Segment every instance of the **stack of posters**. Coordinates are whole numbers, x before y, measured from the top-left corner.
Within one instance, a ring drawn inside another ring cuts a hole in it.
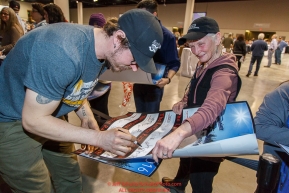
[[[151,153],[157,141],[174,131],[185,119],[193,115],[199,107],[183,109],[182,115],[178,115],[171,111],[162,111],[158,113],[153,113],[149,114],[143,113],[128,113],[125,115],[113,118],[109,120],[102,126],[101,130],[106,130],[121,127],[129,130],[130,133],[136,137],[141,146],[137,146],[128,154],[124,157],[118,156],[99,148],[91,154],[85,154],[85,149],[80,149],[75,152],[76,154],[98,161],[135,172],[150,177],[159,165],[154,162]],[[259,154],[258,146],[251,112],[247,102],[237,102],[228,104],[225,109],[211,126],[190,137],[186,138],[174,152],[172,157],[222,157],[240,155],[248,155]]]

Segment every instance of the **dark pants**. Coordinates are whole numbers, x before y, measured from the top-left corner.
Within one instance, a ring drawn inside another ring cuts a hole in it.
[[[144,112],[151,113],[158,112],[160,108],[160,104],[162,99],[163,93],[163,88],[160,88],[154,85],[134,84],[133,89],[134,99],[136,108],[136,112]]]
[[[240,70],[241,66],[241,61],[239,60],[243,57],[239,55],[236,55],[236,57],[238,64],[238,70]]]
[[[175,181],[178,182],[182,182],[182,187],[180,188],[184,189],[186,186],[189,180],[190,180],[191,186],[193,190],[193,193],[211,193],[213,189],[213,185],[212,187],[214,177],[218,172],[220,164],[220,162],[215,162],[201,159],[197,158],[180,158],[180,164],[177,175],[176,174]],[[213,159],[215,158],[210,158]]]
[[[253,56],[252,55],[251,60],[248,73],[251,74],[252,72],[253,66],[255,62],[256,61],[257,61],[256,66],[255,74],[259,74],[258,73],[260,66],[263,56]]]

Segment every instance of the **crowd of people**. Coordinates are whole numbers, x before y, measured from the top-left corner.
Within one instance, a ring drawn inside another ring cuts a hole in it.
[[[132,74],[139,69],[149,73],[156,73],[155,62],[166,66],[166,70],[162,78],[154,85],[134,84],[133,90],[136,112],[154,113],[160,111],[160,105],[164,92],[164,87],[170,83],[180,67],[177,46],[185,44],[199,60],[194,74],[189,83],[181,100],[172,106],[173,113],[182,114],[183,108],[199,106],[200,108],[191,116],[184,120],[180,126],[156,143],[152,151],[154,162],[172,158],[173,153],[183,140],[201,131],[208,130],[225,108],[228,103],[236,101],[242,82],[238,72],[247,54],[247,49],[244,35],[239,35],[234,42],[231,34],[223,39],[218,22],[211,17],[203,17],[193,20],[186,34],[182,36],[178,33],[173,33],[164,27],[158,17],[158,3],[154,0],[141,0],[135,8],[126,12],[119,18],[107,18],[101,13],[95,13],[91,15],[87,25],[72,24],[67,21],[60,7],[54,4],[33,3],[31,16],[35,23],[34,29],[27,30],[17,15],[21,5],[14,1],[10,1],[10,8],[6,7],[1,10],[1,20],[0,33],[2,37],[0,55],[7,55],[0,68],[0,82],[1,86],[0,99],[0,175],[9,186],[13,192],[51,193],[52,189],[56,192],[82,193],[82,181],[80,168],[76,156],[70,153],[74,150],[74,143],[87,144],[87,148],[99,147],[116,155],[123,156],[130,152],[135,146],[136,137],[130,134],[126,129],[118,128],[101,132],[99,127],[102,123],[92,112],[91,108],[108,115],[108,99],[111,87],[111,83],[98,81],[99,75],[108,69],[117,72],[130,69]],[[271,153],[281,159],[284,167],[288,167],[289,160],[275,143],[276,141],[288,146],[288,97],[289,83],[285,82],[274,91],[266,96],[255,117],[256,133],[258,138],[264,141],[264,152]],[[189,181],[194,193],[211,193],[213,189],[213,181],[224,158],[190,157],[181,159],[175,178],[163,177],[162,183],[180,183],[181,187],[169,187],[183,193]],[[274,33],[269,47],[264,40],[264,34],[260,33],[251,46],[252,55],[247,77],[251,75],[254,63],[258,61],[253,75],[257,77],[264,52],[268,50],[268,64],[264,67],[270,67],[275,53],[275,63],[281,65],[281,52],[288,44]],[[102,84],[109,85],[107,92],[101,96],[89,101],[87,99],[94,88]],[[76,126],[69,123],[67,114],[74,110],[81,121],[81,126]]]

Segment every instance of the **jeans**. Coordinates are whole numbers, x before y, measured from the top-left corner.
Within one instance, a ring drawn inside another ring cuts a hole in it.
[[[252,55],[251,60],[248,73],[251,74],[252,72],[253,66],[255,62],[256,61],[257,61],[256,66],[255,74],[259,74],[258,73],[260,66],[263,56],[253,56]]]
[[[143,112],[150,113],[159,112],[160,106],[161,101],[163,96],[163,88],[160,88],[154,85],[134,84],[133,88],[133,92],[136,109],[137,114],[138,113]]]
[[[23,129],[21,121],[0,123],[0,169],[2,178],[11,188],[13,192],[46,193],[50,193],[52,189],[51,179],[56,193],[82,193],[82,181],[80,169],[75,155],[71,153],[74,149],[74,144],[70,143],[54,142],[32,134],[27,132]]]
[[[275,51],[275,63],[277,64],[281,64],[281,54],[282,52],[278,47]]]
[[[274,51],[275,50],[272,49],[268,50],[268,65],[266,65],[270,67],[272,63],[272,57],[274,53]]]

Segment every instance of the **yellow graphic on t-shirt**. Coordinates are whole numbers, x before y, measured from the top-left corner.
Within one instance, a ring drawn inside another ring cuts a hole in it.
[[[75,84],[74,88],[71,94],[70,94],[66,97],[62,99],[62,102],[70,106],[77,107],[79,107],[92,91],[95,86],[97,82],[97,80],[91,81],[86,83],[82,80],[79,80],[77,84]]]
[[[76,85],[75,87],[76,91],[80,91],[81,88],[83,84],[83,80],[80,80]]]

